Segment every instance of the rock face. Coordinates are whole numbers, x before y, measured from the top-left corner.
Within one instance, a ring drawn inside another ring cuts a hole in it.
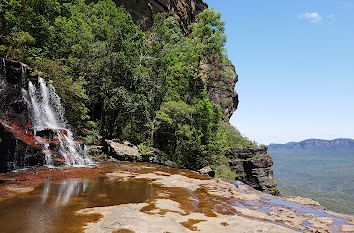
[[[160,165],[162,165],[174,168],[179,168],[179,166],[175,163],[167,159],[167,155],[162,151],[158,149],[154,148],[148,148],[149,154],[145,156],[143,156],[143,160],[144,162],[148,162]]]
[[[28,67],[20,63],[8,60],[2,59],[0,67],[0,172],[8,171],[26,165],[38,165],[42,163],[42,157],[40,145],[36,145],[34,137],[28,117],[28,112],[27,105],[22,97],[21,89],[28,79],[36,79],[37,77],[35,73]]]
[[[280,195],[278,186],[275,180],[272,167],[273,163],[273,159],[267,154],[267,147],[262,147],[260,148],[236,148],[232,149],[226,156],[230,159],[229,164],[230,167],[240,175],[237,178],[237,179],[249,185],[257,190],[268,193],[274,195]]]
[[[211,65],[203,65],[202,68],[204,70],[212,69],[216,71],[211,74],[205,75],[203,71],[201,73],[206,90],[207,90],[209,99],[213,101],[214,104],[218,105],[222,108],[227,119],[226,120],[230,119],[232,115],[237,109],[239,101],[238,94],[235,90],[235,86],[238,81],[238,76],[236,72],[235,68],[231,61],[227,61],[226,63],[218,67],[214,67]]]
[[[188,33],[188,26],[196,20],[197,15],[206,9],[209,6],[201,0],[112,0],[119,6],[123,5],[132,16],[135,22],[141,25],[144,30],[149,29],[153,24],[153,15],[160,12],[166,12],[170,16],[175,17],[179,22],[183,32],[186,34]]]

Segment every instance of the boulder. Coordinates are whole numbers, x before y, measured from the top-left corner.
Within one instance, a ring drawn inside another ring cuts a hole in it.
[[[176,163],[171,161],[167,159],[168,156],[162,151],[158,149],[154,148],[149,148],[148,150],[150,154],[145,156],[144,155],[143,161],[153,163],[160,165],[162,165],[174,168],[180,168]]]
[[[215,172],[210,166],[206,166],[208,167],[205,167],[199,170],[200,175],[201,174],[205,174],[211,177],[215,177]]]
[[[140,162],[147,162],[170,167],[175,168],[180,168],[176,163],[171,161],[167,159],[168,157],[164,152],[158,149],[154,148],[147,148],[147,154],[142,155],[139,150],[138,147],[126,140],[122,141],[118,139],[114,139],[112,140],[104,140],[104,144],[103,148],[104,154],[99,155],[101,148],[93,147],[89,148],[90,153],[94,156],[96,155],[97,160],[109,161],[109,158],[112,157],[117,160],[121,161]]]
[[[134,145],[127,141],[121,142],[117,139],[113,140],[107,140],[107,139],[103,142],[105,142],[105,150],[106,154],[111,156],[116,159],[122,161],[128,161],[132,162],[141,161],[142,159],[141,155],[138,148]]]

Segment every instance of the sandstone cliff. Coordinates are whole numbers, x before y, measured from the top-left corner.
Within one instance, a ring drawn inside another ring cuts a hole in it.
[[[202,70],[200,74],[203,78],[203,81],[208,94],[208,97],[212,100],[214,104],[219,105],[222,109],[224,113],[226,120],[228,121],[237,109],[239,102],[238,94],[235,90],[236,83],[238,82],[238,76],[236,72],[235,68],[231,61],[227,60],[224,64],[214,67],[210,64],[202,64]],[[207,72],[207,70],[212,70],[215,72]]]
[[[136,22],[141,25],[143,29],[147,29],[152,26],[153,22],[153,15],[160,12],[165,12],[169,15],[175,17],[179,22],[183,32],[188,34],[188,26],[196,20],[197,15],[205,10],[209,6],[201,0],[112,0],[119,6],[123,5],[132,16],[135,21]]]
[[[232,170],[236,171],[238,175],[237,179],[249,185],[257,190],[275,195],[280,195],[278,186],[275,180],[272,167],[273,163],[273,159],[267,154],[267,147],[263,147],[259,148],[235,148],[231,149],[229,153],[225,155],[230,159],[229,164]]]

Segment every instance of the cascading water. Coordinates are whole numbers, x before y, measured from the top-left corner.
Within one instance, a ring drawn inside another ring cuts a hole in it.
[[[5,59],[3,58],[1,63],[0,70],[0,95],[6,88],[6,80],[5,82],[6,72]]]
[[[28,90],[22,89],[23,97],[27,103],[31,114],[31,120],[36,143],[42,145],[42,152],[45,157],[45,162],[47,166],[54,166],[55,164],[60,163],[71,166],[86,166],[92,164],[92,161],[88,155],[86,147],[80,145],[74,141],[72,133],[68,128],[65,122],[64,115],[64,109],[60,102],[60,98],[52,85],[46,83],[40,76],[38,79],[38,88],[31,82],[28,83]]]
[[[62,165],[75,166],[85,166],[94,164],[88,155],[86,147],[75,142],[72,133],[66,123],[64,115],[64,109],[61,104],[60,99],[52,85],[46,83],[43,79],[39,77],[25,65],[18,62],[2,59],[0,62],[0,172],[5,172],[20,169],[24,167],[31,166],[45,165],[50,166]]]

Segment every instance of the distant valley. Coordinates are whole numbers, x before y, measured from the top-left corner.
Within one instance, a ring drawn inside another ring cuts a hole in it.
[[[348,139],[322,140],[320,139],[310,139],[299,142],[292,142],[285,144],[270,144],[268,152],[274,159],[274,169],[275,177],[281,189],[282,195],[297,195],[311,198],[319,202],[329,209],[340,212],[354,214],[354,139]]]

